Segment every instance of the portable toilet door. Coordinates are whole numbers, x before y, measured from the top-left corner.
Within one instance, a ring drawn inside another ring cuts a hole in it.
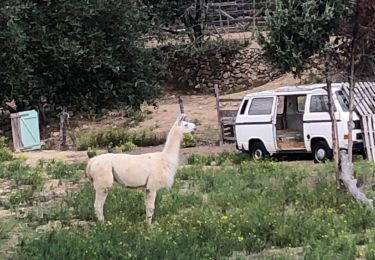
[[[12,132],[13,140],[14,151],[18,152],[23,151],[41,149],[39,126],[38,113],[34,109],[29,111],[25,111],[12,114],[11,115]]]

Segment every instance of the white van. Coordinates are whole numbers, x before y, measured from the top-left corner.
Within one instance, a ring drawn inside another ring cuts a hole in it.
[[[322,162],[333,157],[332,148],[332,126],[328,110],[328,98],[327,91],[324,84],[315,84],[302,86],[284,87],[274,90],[248,94],[243,99],[237,114],[235,124],[235,132],[237,149],[249,152],[252,158],[257,159],[261,159],[267,155],[271,155],[285,153],[312,153],[315,162]],[[332,88],[338,131],[338,139],[340,149],[347,149],[348,145],[348,130],[349,112],[347,100],[342,90],[341,83],[333,83]],[[353,116],[353,148],[354,152],[363,153],[363,138],[359,116],[354,111]]]

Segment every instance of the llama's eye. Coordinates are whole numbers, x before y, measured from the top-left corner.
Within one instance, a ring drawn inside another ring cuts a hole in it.
[[[189,124],[184,124],[185,127],[189,126],[187,125]]]

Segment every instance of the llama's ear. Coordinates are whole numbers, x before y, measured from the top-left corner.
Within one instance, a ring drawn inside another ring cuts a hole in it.
[[[182,124],[181,123],[181,121],[185,120],[186,116],[185,114],[180,114],[177,118],[178,125]]]

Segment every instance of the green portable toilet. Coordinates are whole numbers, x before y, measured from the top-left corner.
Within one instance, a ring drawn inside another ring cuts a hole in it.
[[[41,148],[39,126],[38,113],[34,109],[29,111],[25,111],[11,114],[12,133],[14,150],[16,152],[32,150],[39,149]]]

